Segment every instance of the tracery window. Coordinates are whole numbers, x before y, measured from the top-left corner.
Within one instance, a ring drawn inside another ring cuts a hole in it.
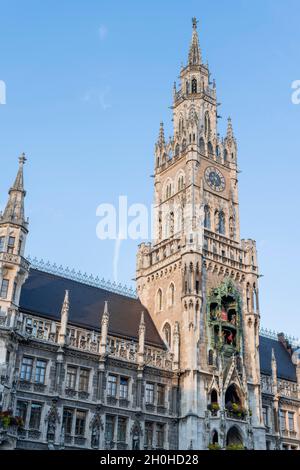
[[[197,82],[196,78],[193,78],[192,81],[192,93],[197,93]]]

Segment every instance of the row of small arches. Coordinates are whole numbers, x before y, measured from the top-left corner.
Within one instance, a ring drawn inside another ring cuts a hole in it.
[[[214,159],[215,158],[222,163],[227,163],[229,160],[229,153],[226,148],[222,150],[219,145],[214,146],[211,141],[207,141],[207,146],[203,137],[201,137],[198,143],[199,149],[199,153],[210,158]],[[186,138],[184,138],[181,143],[176,143],[174,151],[174,156],[177,157],[182,153],[186,151],[188,143]],[[161,161],[163,162],[166,160],[172,160],[173,154],[171,148],[167,156],[165,153]],[[189,135],[189,144],[196,143],[196,136],[194,132]],[[158,155],[157,160],[157,166],[160,166],[160,158]],[[234,154],[232,151],[231,156],[231,160],[234,161]]]

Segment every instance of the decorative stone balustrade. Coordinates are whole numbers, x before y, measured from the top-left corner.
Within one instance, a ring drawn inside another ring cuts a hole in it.
[[[31,339],[53,343],[58,345],[58,341],[60,326],[58,322],[41,319],[24,313],[22,325],[20,329],[23,334]],[[66,346],[70,348],[94,354],[99,354],[100,334],[97,332],[75,327],[70,325],[67,329],[67,335]],[[138,342],[123,339],[109,335],[107,342],[107,356],[134,363],[137,363]],[[167,370],[172,370],[173,355],[167,351],[154,347],[146,346],[145,353],[145,363],[149,366]]]

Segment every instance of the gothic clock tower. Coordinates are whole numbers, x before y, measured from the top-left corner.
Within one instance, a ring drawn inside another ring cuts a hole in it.
[[[261,413],[259,358],[259,336],[258,267],[255,241],[240,239],[238,187],[237,147],[230,118],[225,138],[221,138],[218,132],[218,107],[215,82],[211,82],[208,66],[203,64],[197,31],[197,21],[193,18],[193,29],[187,64],[181,69],[179,90],[174,83],[173,100],[174,135],[169,140],[165,140],[163,124],[161,124],[158,141],[155,147],[155,171],[154,190],[155,224],[153,243],[140,245],[137,257],[137,289],[141,301],[149,311],[168,348],[174,355],[174,375],[179,378],[180,395],[179,418],[179,449],[206,449],[211,443],[221,447],[236,446],[259,449],[265,446],[264,428]]]

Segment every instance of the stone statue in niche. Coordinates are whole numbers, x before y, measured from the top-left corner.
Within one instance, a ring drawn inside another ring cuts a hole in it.
[[[142,434],[142,432],[140,424],[138,421],[135,421],[131,431],[132,439],[132,450],[140,450],[140,437]]]
[[[99,424],[98,422],[94,422],[92,429],[91,446],[94,448],[99,448],[100,440],[100,429]]]

